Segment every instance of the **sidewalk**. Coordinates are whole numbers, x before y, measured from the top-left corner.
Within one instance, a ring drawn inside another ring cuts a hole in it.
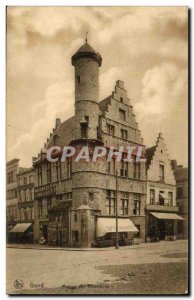
[[[97,248],[79,248],[59,247],[54,247],[46,245],[32,244],[7,244],[6,248],[20,249],[24,249],[43,250],[50,250],[69,251],[110,251],[114,249],[115,249],[115,247]],[[162,241],[154,243],[143,243],[135,245],[127,246],[123,246],[118,249],[121,250],[138,249],[141,248],[157,248],[165,244],[169,244],[176,245],[177,243],[182,244],[188,243],[188,240],[177,240],[175,241]]]

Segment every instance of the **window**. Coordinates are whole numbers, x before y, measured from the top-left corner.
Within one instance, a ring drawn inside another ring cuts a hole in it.
[[[140,194],[134,194],[133,209],[133,215],[140,215]]]
[[[47,210],[48,212],[51,208],[51,197],[48,197],[47,202]]]
[[[108,215],[112,215],[115,214],[115,191],[111,190],[107,190],[106,193],[106,212]]]
[[[140,179],[140,163],[136,162],[134,162],[133,165],[133,177],[137,179]]]
[[[107,124],[107,133],[113,136],[114,136],[114,126],[110,124]]]
[[[51,164],[49,161],[47,164],[47,183],[50,183],[51,181]]]
[[[67,161],[67,178],[71,178],[72,174],[72,162],[70,158],[68,158]]]
[[[182,187],[178,187],[177,190],[177,197],[178,199],[182,199],[183,197],[183,188]]]
[[[110,174],[115,174],[115,160],[113,157],[111,161],[107,161],[106,164],[106,172]]]
[[[42,184],[42,166],[41,165],[39,166],[38,167],[37,173],[38,177],[38,186],[41,186]]]
[[[57,161],[55,166],[56,168],[56,176],[58,182],[60,180],[62,176],[61,175],[61,165],[60,161]]]
[[[12,171],[13,172],[9,172],[7,175],[7,182],[10,183],[14,181],[14,172]]]
[[[150,189],[150,204],[155,204],[155,190],[154,189]]]
[[[159,180],[160,182],[164,182],[164,164],[161,164],[160,162],[159,169]]]
[[[78,231],[72,231],[72,242],[78,242]]]
[[[159,191],[159,205],[164,205],[165,200],[164,195],[164,191]]]
[[[173,192],[168,192],[168,202],[170,206],[173,206]]]
[[[127,140],[128,136],[128,131],[124,129],[121,129],[121,138]]]
[[[74,213],[74,222],[77,222],[78,217],[77,219],[77,213]]]
[[[80,124],[81,128],[81,138],[87,138],[88,136],[88,124],[86,123],[82,123]]]
[[[62,194],[60,194],[56,196],[56,200],[58,201],[62,201]]]
[[[27,177],[24,177],[24,185],[28,184],[27,183]]]
[[[119,109],[119,119],[123,121],[127,120],[126,119],[126,111],[121,109]]]
[[[72,192],[68,192],[67,194],[66,192],[66,200],[72,200]]]
[[[40,218],[42,217],[42,202],[41,200],[38,204],[39,219]]]
[[[123,97],[120,97],[120,102],[123,103]]]
[[[129,176],[128,175],[128,162],[124,162],[122,159],[121,163],[120,176],[125,177]]]
[[[33,175],[30,175],[29,178],[29,183],[33,183],[34,179],[33,181]]]
[[[89,192],[89,201],[93,201],[94,199],[94,193],[93,192]]]
[[[80,83],[80,76],[77,76],[77,81],[79,85]]]
[[[128,215],[128,201],[129,203],[128,198],[128,193],[124,192],[122,195],[121,202],[121,215]]]

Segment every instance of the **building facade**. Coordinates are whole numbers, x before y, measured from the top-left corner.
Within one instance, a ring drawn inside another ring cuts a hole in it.
[[[146,231],[147,241],[154,240],[161,240],[176,239],[177,231],[177,222],[181,221],[182,217],[178,215],[178,208],[176,200],[176,183],[166,147],[164,139],[161,133],[160,133],[157,139],[156,145],[146,150],[147,166],[147,191],[146,214]]]
[[[29,168],[19,172],[17,175],[17,179],[18,199],[19,218],[20,224],[24,223],[30,225],[27,229],[25,225],[25,228],[26,229],[23,233],[23,237],[22,237],[25,241],[32,242],[34,241],[33,235],[34,217],[34,170],[33,168]]]
[[[14,159],[6,163],[6,173],[7,177],[6,186],[6,207],[7,225],[7,229],[8,231],[18,222],[19,218],[18,202],[17,193],[17,177],[16,175],[19,171],[19,159]]]
[[[177,205],[179,209],[179,213],[182,218],[185,219],[178,223],[177,232],[177,237],[180,239],[187,239],[188,237],[188,231],[189,213],[188,204],[189,206],[188,199],[188,191],[189,193],[188,186],[188,168],[181,165],[177,165],[176,161],[173,161],[172,166],[173,166],[174,174],[176,181],[176,185],[177,193],[176,191],[177,201]]]
[[[123,224],[123,232],[120,228],[119,234],[128,238],[136,236],[145,241],[145,213],[146,191],[146,162],[136,162],[135,153],[133,163],[117,162],[116,158],[107,163],[105,157],[94,162],[82,160],[76,162],[73,158],[63,162],[49,162],[42,150],[34,163],[35,177],[35,222],[34,231],[35,239],[37,243],[42,235],[49,244],[66,246],[89,247],[95,244],[98,239],[115,240],[115,232],[116,198],[118,199],[118,206],[119,224]],[[117,149],[121,146],[125,148],[129,145],[142,147],[143,153],[145,149],[135,118],[133,109],[122,81],[118,80],[115,85],[115,89],[110,96],[103,100],[99,101],[99,68],[102,62],[101,56],[87,42],[72,56],[72,64],[75,69],[75,116],[62,123],[58,118],[55,127],[43,147],[47,149],[54,145],[59,146],[70,145],[79,150],[84,146],[88,146],[92,155],[95,146],[104,146],[109,150],[112,145]],[[122,155],[125,156],[125,150]]]

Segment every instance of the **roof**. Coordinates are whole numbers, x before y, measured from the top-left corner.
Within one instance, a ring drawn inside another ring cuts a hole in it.
[[[154,155],[155,149],[156,151],[156,146],[151,147],[146,149],[146,164],[147,170],[149,167],[151,162]]]
[[[76,52],[72,57],[72,65],[74,65],[75,60],[80,58],[83,57],[90,57],[96,60],[99,64],[99,66],[101,66],[102,60],[101,55],[97,52],[86,42],[76,51]]]

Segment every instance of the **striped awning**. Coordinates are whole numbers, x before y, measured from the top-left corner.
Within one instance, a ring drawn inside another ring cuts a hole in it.
[[[10,232],[15,233],[22,233],[26,231],[32,224],[33,223],[19,223],[15,225],[10,231]]]
[[[172,213],[165,213],[151,212],[151,216],[152,214],[155,218],[160,219],[175,220],[183,220],[185,219],[180,216],[176,214]]]
[[[116,218],[108,218],[98,217],[97,222],[97,236],[99,237],[103,236],[107,233],[112,232],[112,233],[116,232]],[[122,218],[124,219],[119,218],[118,221],[118,232],[137,232],[139,231],[133,223],[129,218]]]

